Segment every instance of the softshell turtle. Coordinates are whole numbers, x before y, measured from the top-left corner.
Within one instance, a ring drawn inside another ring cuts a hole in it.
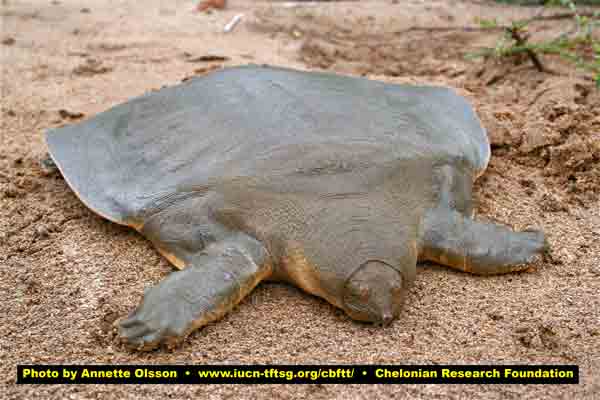
[[[246,66],[225,69],[130,100],[83,122],[47,132],[49,153],[72,189],[89,208],[109,220],[135,228],[151,242],[178,270],[146,292],[140,305],[127,318],[117,323],[120,339],[134,347],[148,350],[160,344],[175,345],[194,330],[222,317],[264,280],[287,281],[341,308],[353,319],[386,324],[399,315],[405,293],[414,277],[417,261],[429,260],[467,272],[486,275],[519,270],[545,247],[544,235],[537,231],[514,232],[505,227],[472,220],[472,183],[485,169],[491,154],[486,132],[468,102],[448,88],[389,84],[366,79],[261,66]]]

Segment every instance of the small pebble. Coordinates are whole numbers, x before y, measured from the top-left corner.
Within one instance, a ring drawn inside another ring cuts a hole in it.
[[[5,197],[11,198],[15,198],[16,197],[20,194],[18,189],[14,184],[10,183],[6,184],[3,191]]]
[[[41,238],[45,238],[49,237],[49,230],[45,225],[41,225],[37,227],[36,228],[36,236]]]
[[[16,40],[14,38],[10,37],[3,39],[2,42],[3,45],[10,46],[14,45],[16,42]]]

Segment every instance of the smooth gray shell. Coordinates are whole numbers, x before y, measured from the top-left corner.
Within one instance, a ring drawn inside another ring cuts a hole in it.
[[[144,222],[145,215],[198,191],[206,190],[221,182],[250,180],[275,191],[294,190],[313,179],[320,179],[319,184],[309,186],[314,190],[325,190],[333,184],[337,192],[343,191],[344,179],[336,179],[347,170],[366,169],[397,160],[418,157],[436,159],[454,159],[464,161],[478,176],[485,168],[490,156],[490,147],[486,133],[468,102],[448,88],[389,84],[360,78],[261,66],[245,66],[225,69],[136,98],[80,123],[48,131],[47,138],[50,153],[68,182],[87,206],[112,221],[130,225]],[[333,172],[330,183],[322,174],[323,168]]]

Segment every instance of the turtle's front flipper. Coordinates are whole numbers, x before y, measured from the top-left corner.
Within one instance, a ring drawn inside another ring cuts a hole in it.
[[[456,211],[441,206],[427,213],[424,220],[424,228],[423,247],[421,259],[432,261],[467,272],[484,275],[504,273],[521,270],[527,267],[525,264],[531,261],[535,256],[544,252],[547,247],[547,243],[542,232],[534,231],[515,232],[503,226],[483,223],[475,221]]]
[[[178,344],[191,332],[223,316],[244,298],[261,280],[270,275],[272,269],[267,252],[261,243],[244,234],[236,234],[224,240],[212,244],[191,259],[186,268],[178,272],[174,272],[156,286],[146,292],[142,302],[128,318],[118,323],[119,338],[130,346],[140,350],[149,350],[163,344],[172,347]]]

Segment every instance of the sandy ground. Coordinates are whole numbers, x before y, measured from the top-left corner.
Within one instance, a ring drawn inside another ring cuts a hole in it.
[[[544,59],[558,74],[539,74],[526,62],[517,65],[466,61],[463,53],[494,40],[492,33],[405,31],[412,26],[458,26],[472,24],[475,15],[505,18],[536,13],[535,9],[516,9],[483,2],[435,1],[324,3],[290,8],[281,3],[231,1],[227,10],[204,15],[191,14],[192,2],[167,0],[123,1],[44,1],[4,0],[1,6],[2,127],[0,141],[0,368],[1,398],[305,398],[484,398],[489,399],[592,398],[600,392],[600,95],[590,80],[552,60]],[[518,228],[537,227],[547,232],[552,249],[550,255],[524,273],[492,277],[475,277],[430,264],[420,266],[403,315],[386,329],[356,323],[326,302],[283,284],[263,284],[226,318],[191,335],[179,350],[138,354],[122,348],[113,338],[110,324],[137,304],[145,287],[158,282],[173,269],[136,231],[107,222],[86,209],[58,175],[46,175],[37,164],[46,151],[43,130],[90,116],[127,99],[220,66],[253,62],[364,75],[393,82],[424,82],[452,86],[471,99],[490,133],[494,154],[487,173],[476,183],[477,215]],[[581,384],[569,386],[468,385],[344,386],[339,385],[209,386],[15,386],[16,365],[20,363],[574,363],[581,368]],[[222,27],[238,12],[246,16],[231,34],[223,34]],[[568,27],[541,23],[534,26],[537,36]],[[193,61],[204,55],[226,56],[227,62]]]

